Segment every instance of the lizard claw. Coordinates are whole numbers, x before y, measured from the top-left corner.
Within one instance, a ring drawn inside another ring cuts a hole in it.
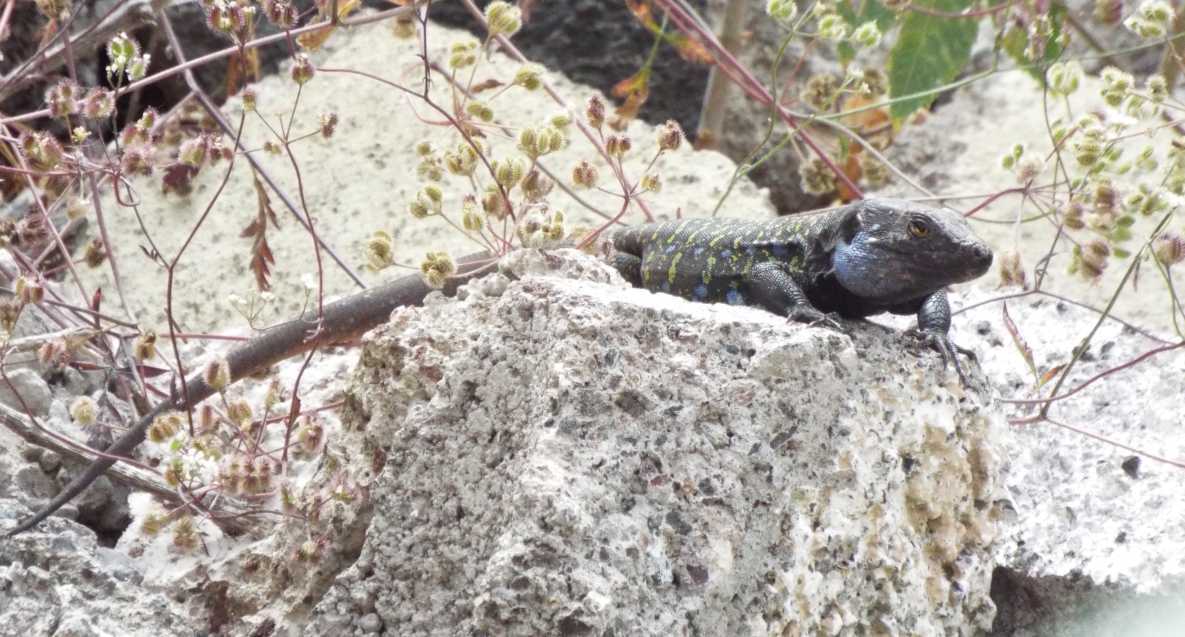
[[[787,318],[792,321],[800,323],[804,323],[810,326],[814,326],[822,324],[842,333],[843,329],[838,321],[839,315],[835,313],[824,313],[812,307],[803,305],[798,305],[789,311]]]
[[[911,329],[906,332],[921,341],[941,355],[944,371],[948,364],[953,364],[961,383],[965,387],[971,386],[958,359],[958,354],[963,354],[973,361],[977,361],[975,354],[970,350],[956,346],[946,333],[937,331]]]

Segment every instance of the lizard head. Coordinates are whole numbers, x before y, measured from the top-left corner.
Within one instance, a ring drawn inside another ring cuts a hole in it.
[[[853,204],[844,212],[832,259],[833,272],[843,287],[864,299],[897,302],[927,295],[948,285],[973,280],[990,269],[993,257],[990,247],[974,234],[964,218],[955,212],[897,199],[872,199]]]

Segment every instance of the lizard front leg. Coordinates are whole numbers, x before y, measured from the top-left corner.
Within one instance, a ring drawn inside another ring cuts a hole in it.
[[[949,337],[949,331],[951,323],[951,313],[947,296],[944,290],[938,290],[925,299],[917,311],[918,327],[918,333],[930,346],[938,351],[943,357],[944,367],[948,361],[952,362],[963,386],[970,386],[957,357],[957,353],[963,353],[974,360],[974,354],[970,351],[956,346]]]
[[[812,305],[800,286],[782,264],[774,262],[763,262],[754,266],[745,280],[746,290],[754,302],[769,311],[795,321],[809,324],[826,323],[837,330],[842,329],[834,317],[823,313]]]

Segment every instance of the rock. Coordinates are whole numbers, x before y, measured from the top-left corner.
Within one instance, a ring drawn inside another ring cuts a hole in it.
[[[50,476],[54,475],[61,468],[62,460],[60,454],[51,450],[45,450],[38,460],[38,465],[44,473]]]
[[[35,371],[25,368],[18,368],[7,371],[7,383],[0,379],[0,402],[14,409],[24,412],[28,411],[34,416],[40,418],[48,414],[52,395],[48,385]]]
[[[22,500],[43,500],[53,497],[59,490],[53,478],[48,475],[36,464],[26,464],[19,467],[13,477],[13,485],[17,492],[23,495]]]
[[[993,596],[999,609],[994,635],[1090,635],[1113,634],[1169,635],[1146,627],[1163,618],[1185,627],[1185,541],[1181,532],[1185,506],[1179,497],[1182,469],[1139,454],[1135,463],[1131,450],[1104,443],[1092,435],[1178,462],[1185,460],[1185,441],[1180,437],[1179,398],[1185,394],[1185,350],[1169,350],[1105,378],[1052,407],[1053,420],[1090,433],[1091,437],[1047,422],[1009,427],[1000,439],[1005,461],[1003,476],[1016,518],[1004,527],[996,546],[997,571],[993,579]],[[1071,350],[1065,345],[1092,331],[1098,316],[1073,306],[1062,307],[1031,297],[1008,300],[1008,312],[1042,370],[1068,362]],[[979,320],[999,321],[1000,306],[990,303],[955,317],[954,339],[975,349],[998,393],[1005,397],[1030,398],[1032,375],[1010,339],[993,345],[974,335]],[[1091,348],[1107,354],[1080,361],[1060,393],[1162,345],[1109,320],[1100,326]],[[972,305],[991,297],[989,292],[974,292],[955,305]],[[1011,416],[1026,417],[1033,412],[1014,405]],[[1008,385],[1008,378],[1021,378],[1019,388]]]
[[[191,635],[201,626],[188,617],[182,605],[163,592],[148,590],[137,585],[138,576],[128,572],[128,564],[112,563],[109,552],[97,545],[94,534],[84,526],[53,516],[35,530],[0,542],[0,625],[8,628],[19,627],[22,635]],[[0,531],[33,512],[9,498],[0,501]]]
[[[825,634],[852,633],[949,634],[989,628],[995,611],[989,596],[991,553],[1003,500],[994,440],[999,420],[977,395],[965,392],[931,352],[906,349],[898,332],[866,324],[850,324],[850,335],[792,324],[759,309],[698,304],[627,287],[609,267],[571,251],[518,253],[502,265],[514,280],[499,297],[475,293],[463,301],[399,310],[367,339],[353,382],[347,424],[387,461],[369,486],[373,515],[358,562],[340,574],[313,610],[307,632],[326,635],[348,617],[366,616],[369,601],[390,634]]]

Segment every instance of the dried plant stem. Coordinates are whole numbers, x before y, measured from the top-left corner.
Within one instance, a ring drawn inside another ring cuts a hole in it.
[[[387,320],[393,310],[398,307],[419,305],[430,290],[418,274],[405,276],[326,305],[321,320],[311,314],[268,328],[246,343],[230,352],[227,358],[232,383],[290,357],[307,352],[314,348],[355,341],[366,332]],[[127,455],[144,440],[148,428],[158,415],[171,411],[188,411],[216,392],[205,382],[199,373],[187,380],[183,393],[159,404],[142,418],[57,495],[40,511],[8,532],[8,536],[15,535],[33,527],[75,497],[116,462],[115,458]],[[444,289],[445,294],[453,295],[458,287],[486,269],[492,260],[483,252],[459,259],[457,276],[449,279]]]
[[[125,86],[117,91],[117,97],[235,54],[242,50],[255,48],[305,33],[319,30],[332,25],[332,21],[327,19],[308,25],[283,32],[253,39],[240,45],[235,45],[173,66]],[[338,21],[338,26],[358,26],[384,20],[414,11],[423,1],[413,5],[403,6],[374,13],[352,17]],[[49,116],[49,109],[39,110],[0,119],[0,124],[27,121]]]
[[[714,148],[722,133],[729,90],[729,83],[718,67],[714,65],[709,72],[708,82],[700,114],[696,138],[700,140],[708,140]],[[727,0],[720,37],[721,44],[730,52],[736,52],[740,45],[748,0]]]
[[[231,126],[218,108],[200,86],[186,62],[183,49],[168,17],[163,10],[157,12],[158,19],[168,38],[172,52],[178,59],[179,63],[178,67],[185,67],[184,74],[186,82],[193,94],[210,117],[214,119],[224,133],[235,138],[235,148],[239,151],[244,151],[235,128]],[[361,279],[343,259],[315,233],[311,220],[305,217],[285,191],[280,188],[267,170],[249,153],[244,153],[244,157],[268,187],[272,190],[301,225],[309,232],[321,249],[325,250],[344,273],[361,289],[367,288]]]

